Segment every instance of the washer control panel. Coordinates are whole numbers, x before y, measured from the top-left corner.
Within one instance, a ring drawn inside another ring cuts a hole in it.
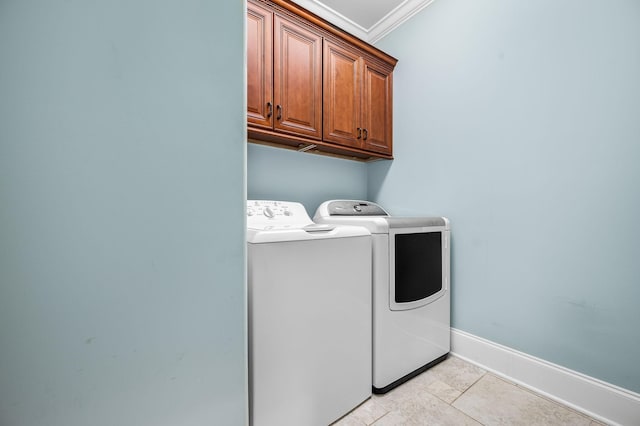
[[[248,200],[246,213],[247,215],[247,227],[255,229],[265,229],[284,228],[303,227],[312,223],[304,207],[301,203],[284,201],[260,200]]]

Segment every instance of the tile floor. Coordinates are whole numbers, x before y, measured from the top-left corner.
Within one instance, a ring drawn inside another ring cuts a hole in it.
[[[384,395],[375,395],[331,426],[351,426],[450,425],[454,426],[475,425],[521,425],[525,426],[544,425],[577,425],[594,426],[602,423],[494,375],[474,365],[450,355],[446,360]]]

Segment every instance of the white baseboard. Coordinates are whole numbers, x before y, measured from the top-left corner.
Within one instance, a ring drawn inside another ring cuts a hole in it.
[[[608,424],[625,426],[640,425],[640,394],[616,386],[512,349],[457,329],[451,328],[451,351],[453,355],[477,365],[495,374],[586,414],[591,417]]]

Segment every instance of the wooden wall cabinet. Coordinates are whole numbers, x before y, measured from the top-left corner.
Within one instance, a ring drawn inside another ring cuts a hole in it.
[[[367,150],[392,155],[392,69],[373,63],[363,60],[363,84],[362,89],[363,103],[362,118],[361,125],[363,129],[363,147]]]
[[[321,140],[322,120],[322,36],[303,27],[258,5],[248,3],[247,36],[247,63],[248,73],[247,109],[248,125]]]
[[[324,136],[322,140],[387,155],[392,155],[392,67],[378,64],[363,56],[362,52],[325,40],[324,49]]]
[[[247,4],[247,106],[248,136],[250,141],[363,160],[392,157],[392,75],[396,60],[375,48],[331,25],[288,0],[250,0]]]
[[[271,129],[273,128],[273,13],[270,11],[255,4],[247,3],[247,22],[246,26],[247,38],[247,115],[248,125]]]

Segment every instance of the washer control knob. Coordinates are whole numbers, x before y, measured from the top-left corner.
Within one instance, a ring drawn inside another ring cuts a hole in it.
[[[292,216],[293,214],[294,213],[289,210],[285,210],[284,213],[285,216]]]
[[[267,207],[264,208],[263,213],[265,217],[269,218],[273,218],[275,215],[275,214],[271,208],[267,206]]]

